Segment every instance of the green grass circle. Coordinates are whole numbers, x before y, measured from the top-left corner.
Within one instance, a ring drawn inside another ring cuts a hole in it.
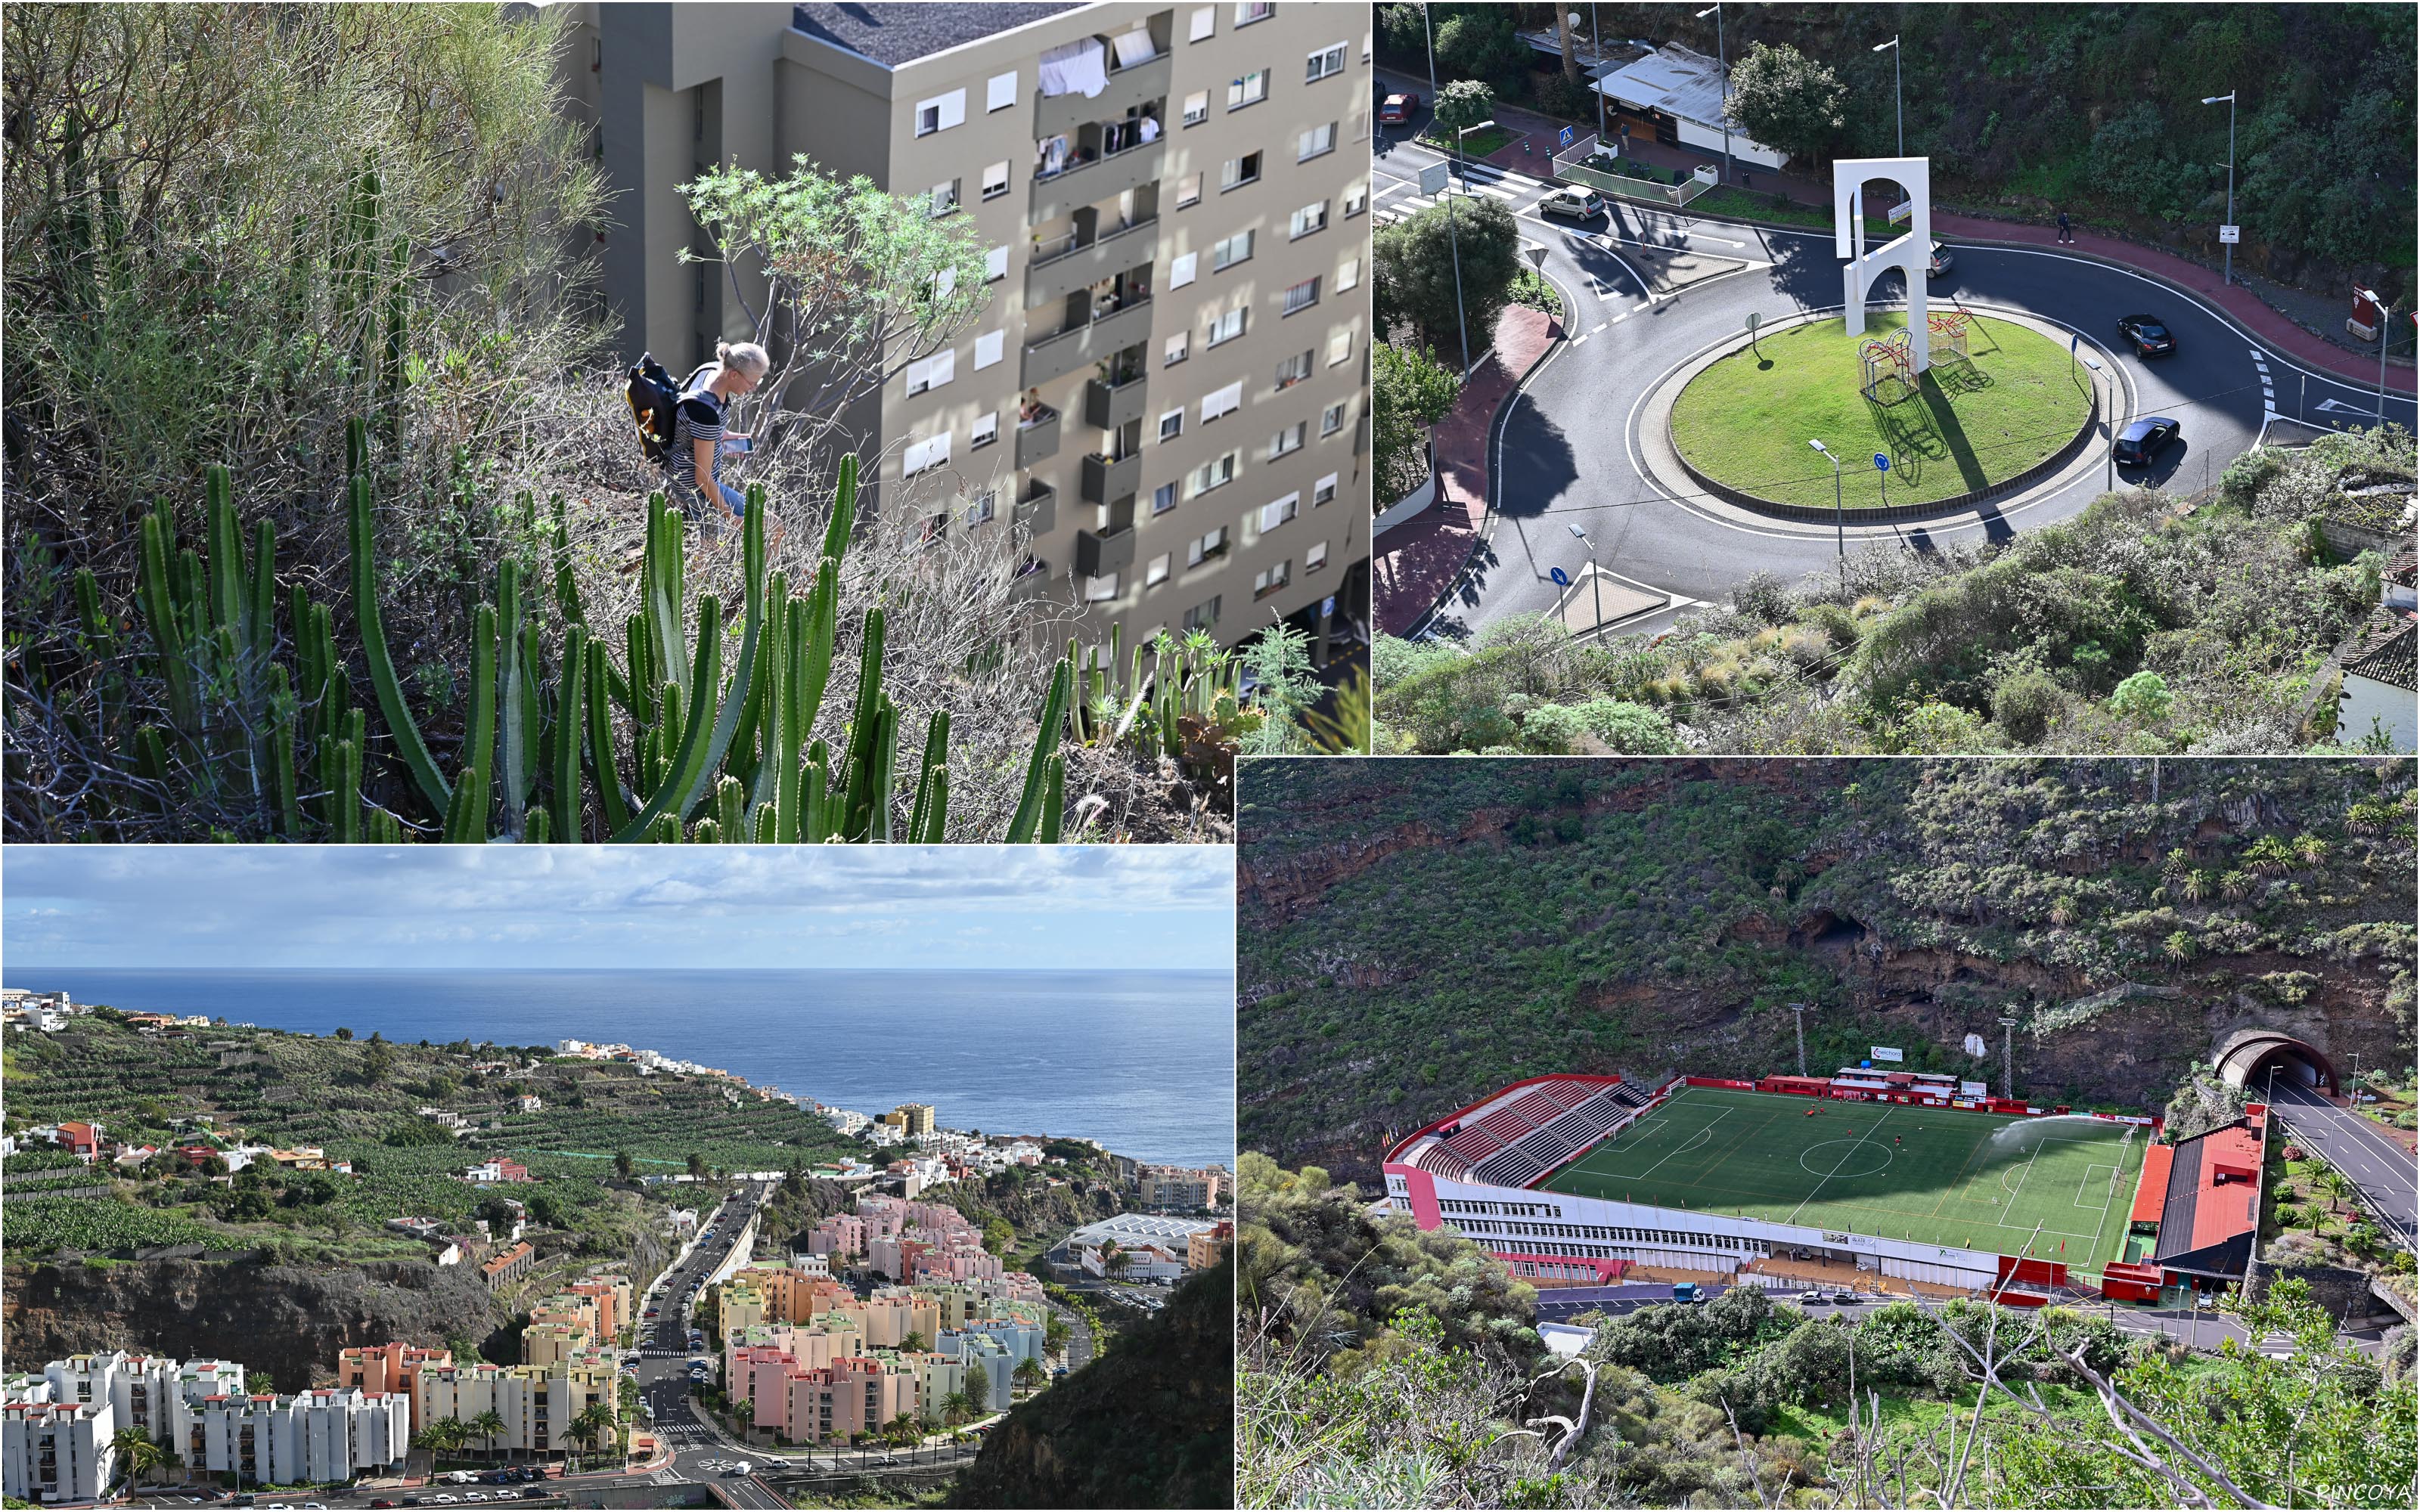
[[[1761,336],[1754,345],[1716,361],[1687,382],[1672,408],[1671,435],[1676,449],[1700,474],[1752,497],[1781,504],[1831,508],[1835,501],[1834,467],[1807,442],[1820,439],[1840,461],[1840,501],[1849,512],[1950,500],[2017,476],[2063,449],[2085,425],[2089,412],[2088,370],[2074,368],[2066,347],[2023,325],[1979,316],[1969,330],[1970,362],[1937,355],[1917,393],[1888,407],[1868,400],[1860,391],[1859,344],[1838,316]],[[1902,312],[1869,313],[1866,337],[1885,338],[1907,324]],[[1891,457],[1887,479],[1871,463],[1876,452]]]

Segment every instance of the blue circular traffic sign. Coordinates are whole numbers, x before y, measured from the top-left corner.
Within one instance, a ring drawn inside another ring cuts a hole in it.
[[[1550,578],[1559,586],[1569,586],[1570,579],[1563,569],[1559,566],[1550,567]]]
[[[1885,454],[1878,453],[1874,455],[1874,464],[1878,471],[1888,471],[1889,460]]]

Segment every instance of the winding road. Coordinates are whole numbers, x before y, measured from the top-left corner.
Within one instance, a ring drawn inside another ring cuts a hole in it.
[[[2414,1248],[2415,1228],[2420,1228],[2420,1169],[2413,1157],[2360,1113],[2333,1103],[2310,1089],[2281,1082],[2273,1088],[2273,1111],[2298,1141],[2316,1147],[2332,1165],[2354,1183],[2366,1206],[2380,1219],[2396,1243],[2408,1251]]]
[[[1567,335],[1517,390],[1492,436],[1490,516],[1475,558],[1424,633],[1461,635],[1502,615],[1548,612],[1586,587],[1591,543],[1607,589],[1629,588],[1636,613],[1605,616],[1614,632],[1658,631],[1693,604],[1722,599],[1749,575],[1772,571],[1790,580],[1837,565],[1834,527],[1760,517],[1655,481],[1640,459],[1640,408],[1661,378],[1692,357],[1740,336],[1751,311],[1767,323],[1838,304],[1842,283],[1829,231],[1796,231],[1707,221],[1621,203],[1585,224],[1542,218],[1535,208],[1551,186],[1487,164],[1457,165],[1454,190],[1506,202],[1565,302]],[[2180,420],[2184,439],[2132,481],[2197,490],[2257,440],[2273,416],[2334,428],[2374,421],[2378,393],[2285,358],[2194,297],[2134,271],[2043,249],[1974,246],[1951,241],[1955,266],[1930,285],[1934,303],[2014,311],[2077,333],[2121,386],[2120,415],[2168,414]],[[1848,550],[1885,540],[1920,551],[1993,542],[2076,514],[2109,485],[2107,467],[2073,465],[2036,490],[1931,519],[1849,530]],[[1435,202],[1419,192],[1419,170],[1445,157],[1412,141],[1381,139],[1374,165],[1373,207],[1381,225]],[[2177,355],[2148,363],[2112,350],[2118,317],[2136,311],[2159,315],[2178,335]],[[2385,418],[2412,426],[2413,397],[2389,393]],[[1877,305],[1899,298],[1888,277],[1874,294]],[[1575,586],[1567,590],[1551,580],[1558,567]]]

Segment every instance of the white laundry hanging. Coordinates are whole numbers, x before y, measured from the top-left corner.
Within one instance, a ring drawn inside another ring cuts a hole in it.
[[[1087,98],[1097,97],[1106,87],[1106,53],[1097,38],[1086,38],[1043,53],[1038,62],[1038,75],[1041,93],[1046,99],[1078,92]]]

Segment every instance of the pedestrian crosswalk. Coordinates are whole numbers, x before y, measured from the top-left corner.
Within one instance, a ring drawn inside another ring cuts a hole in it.
[[[1415,181],[1400,179],[1376,193],[1373,211],[1379,225],[1393,224],[1444,201],[1446,194],[1492,197],[1510,205],[1516,213],[1534,208],[1548,188],[1527,178],[1513,177],[1504,169],[1484,163],[1460,164],[1443,194],[1422,194]]]

